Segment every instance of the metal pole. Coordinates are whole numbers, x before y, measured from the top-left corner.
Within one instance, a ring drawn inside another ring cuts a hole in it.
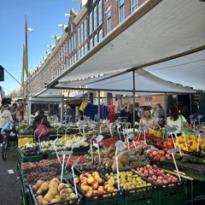
[[[98,121],[100,121],[100,91],[98,91]]]
[[[164,95],[164,104],[165,116],[165,120],[166,120],[168,109],[168,97],[166,92]]]
[[[133,71],[133,132],[135,135],[135,71]]]
[[[64,109],[64,100],[62,97],[60,104],[61,109],[60,112],[60,123],[63,123],[63,119]]]
[[[28,100],[28,122],[30,126],[31,124],[31,102],[32,101]]]

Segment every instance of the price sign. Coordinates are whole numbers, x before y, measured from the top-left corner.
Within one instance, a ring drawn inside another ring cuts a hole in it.
[[[55,143],[56,143],[57,139],[53,141],[53,145],[57,158],[60,163],[61,163],[61,161],[58,153],[57,150]]]
[[[171,149],[171,153],[175,154],[180,151],[179,150],[177,147],[173,149]]]
[[[128,133],[127,137],[130,141],[131,140],[134,138],[134,134],[132,133]]]
[[[124,142],[120,140],[116,142],[115,145],[118,151],[122,151],[126,148]]]
[[[96,138],[97,143],[101,142],[103,140],[104,136],[102,135],[98,135]]]

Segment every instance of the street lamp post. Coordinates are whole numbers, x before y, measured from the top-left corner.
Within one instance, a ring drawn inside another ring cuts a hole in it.
[[[28,87],[27,83],[28,85],[27,79],[29,75],[29,68],[28,51],[28,32],[32,32],[33,30],[33,29],[28,27],[27,23],[27,19],[25,16],[25,41],[23,45],[23,59],[22,72],[21,81],[23,92],[23,97],[25,97],[25,91],[26,91],[26,96],[28,93]],[[26,80],[26,83],[23,81]],[[25,90],[25,86],[26,86],[26,90]]]

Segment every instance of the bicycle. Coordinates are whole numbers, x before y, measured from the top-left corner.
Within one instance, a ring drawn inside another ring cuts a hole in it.
[[[15,137],[14,140],[15,143],[16,141],[16,133],[12,131],[14,130],[5,130],[3,135],[0,135],[3,137],[2,146],[1,154],[2,156],[2,160],[5,160],[3,161],[7,160],[7,153],[9,145],[11,145],[10,143],[12,142],[11,138],[14,137]]]
[[[7,159],[7,154],[8,144],[9,142],[8,141],[9,135],[8,130],[7,132],[6,130],[4,135],[1,136],[3,136],[2,149],[1,153],[2,155],[2,159],[5,160]]]

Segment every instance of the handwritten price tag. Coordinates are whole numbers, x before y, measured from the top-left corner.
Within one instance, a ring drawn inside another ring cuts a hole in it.
[[[98,135],[96,138],[97,143],[101,142],[103,140],[104,136],[102,135]]]
[[[115,145],[118,151],[122,151],[126,148],[124,142],[120,140],[116,142]]]

